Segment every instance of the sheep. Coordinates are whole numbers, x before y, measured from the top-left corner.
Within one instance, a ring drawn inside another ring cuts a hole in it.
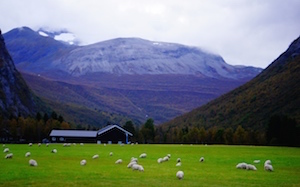
[[[49,145],[49,143],[46,143],[46,147],[50,146]]]
[[[86,165],[87,161],[85,160],[81,160],[80,163],[81,167],[82,166]]]
[[[199,160],[199,162],[204,162],[204,157],[201,157]]]
[[[99,155],[97,154],[93,156],[92,159],[98,159],[99,157]]]
[[[178,162],[176,165],[177,167],[180,166],[181,166],[181,162]]]
[[[57,151],[58,150],[54,149],[50,152],[53,153],[57,153]]]
[[[109,156],[113,156],[113,152],[111,152],[110,151]]]
[[[171,157],[171,154],[167,154],[167,156],[170,160]]]
[[[265,165],[271,165],[271,160],[266,160],[264,164]]]
[[[143,172],[144,170],[143,166],[142,166],[138,164],[133,164],[132,166],[132,170],[137,170]]]
[[[239,169],[246,169],[247,167],[247,163],[243,163],[245,162],[241,163],[240,163],[236,165],[236,168]]]
[[[13,153],[10,153],[6,155],[5,158],[6,159],[12,159],[13,155]]]
[[[80,142],[80,146],[83,146],[85,144],[81,143]]]
[[[182,180],[184,176],[184,172],[183,171],[179,171],[176,173],[176,177],[180,180]]]
[[[142,158],[146,158],[147,156],[147,154],[145,153],[143,153],[138,157]]]
[[[38,143],[38,147],[42,146],[41,145],[41,143]]]
[[[32,143],[30,143],[27,145],[31,147],[32,145]]]
[[[9,148],[5,148],[3,152],[6,153],[10,152],[9,151]]]
[[[250,164],[247,164],[246,169],[248,170],[252,170],[256,171],[257,169],[254,165]]]
[[[273,166],[269,164],[266,164],[264,167],[265,170],[268,171],[273,171]]]
[[[28,152],[25,154],[25,157],[29,157],[31,154],[32,153]]]
[[[32,166],[38,166],[37,161],[33,159],[30,159],[29,161],[29,165]]]
[[[136,162],[138,161],[131,161],[127,166],[127,168],[132,168],[133,165],[138,163]]]
[[[164,162],[169,160],[170,158],[167,156],[166,156],[161,160]]]
[[[260,160],[255,160],[252,162],[256,164],[260,163]]]
[[[118,159],[115,163],[116,164],[121,164],[123,162],[122,159]]]
[[[177,163],[181,162],[181,159],[179,158],[177,158]]]
[[[7,145],[3,144],[3,148],[4,147]]]
[[[163,159],[162,158],[158,158],[157,162],[160,163],[164,162],[163,161]]]

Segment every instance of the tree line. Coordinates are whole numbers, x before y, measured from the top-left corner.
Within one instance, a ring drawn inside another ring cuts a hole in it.
[[[202,126],[197,127],[192,125],[183,127],[167,127],[154,125],[154,120],[149,117],[143,125],[136,125],[131,121],[127,121],[122,127],[133,134],[131,142],[148,143],[186,144],[216,144],[239,145],[273,145],[296,146],[300,146],[300,139],[298,138],[300,134],[300,129],[295,120],[284,116],[276,115],[271,117],[266,130],[258,130],[246,129],[241,125],[237,126],[235,129],[231,127],[225,128],[214,126],[209,128],[205,128]],[[86,125],[73,125],[65,121],[63,117],[52,112],[50,116],[47,114],[42,115],[39,113],[34,117],[29,117],[25,118],[20,116],[16,118],[12,117],[8,119],[4,119],[0,116],[0,142],[40,142],[47,141],[49,135],[52,129],[69,129],[92,130],[97,130],[97,128]]]

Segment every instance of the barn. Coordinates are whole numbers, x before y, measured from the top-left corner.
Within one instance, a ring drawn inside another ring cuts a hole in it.
[[[109,125],[97,131],[75,130],[52,130],[49,136],[52,143],[67,143],[65,142],[72,143],[123,143],[128,144],[133,134],[127,131],[118,125]]]

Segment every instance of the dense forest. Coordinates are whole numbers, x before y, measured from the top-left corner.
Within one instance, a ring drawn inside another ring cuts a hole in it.
[[[175,127],[167,129],[163,129],[163,126],[158,126],[154,125],[154,120],[150,118],[142,125],[135,125],[132,121],[128,121],[121,126],[133,134],[132,142],[147,143],[189,144],[216,144],[239,145],[272,145],[295,146],[300,146],[300,141],[298,137],[300,130],[295,120],[286,116],[274,115],[270,120],[266,131],[256,130],[245,128],[241,125],[236,128],[221,128],[216,126],[205,129],[204,126],[195,126]],[[42,115],[39,113],[34,117],[25,118],[21,117],[6,119],[0,118],[0,141],[3,142],[17,143],[40,142],[48,142],[48,137],[52,129],[69,129],[92,130],[99,130],[95,127],[87,125],[84,126],[71,124],[65,121],[61,115],[57,115],[55,111],[50,115],[46,114]]]

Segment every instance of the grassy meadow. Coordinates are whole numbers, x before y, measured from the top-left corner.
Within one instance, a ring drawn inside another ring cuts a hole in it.
[[[290,186],[300,186],[300,148],[247,146],[199,145],[126,145],[122,146],[118,145],[109,145],[85,144],[81,147],[79,144],[64,148],[62,144],[50,144],[48,148],[43,144],[40,148],[35,143],[31,148],[27,145],[11,144],[6,145],[13,154],[13,159],[4,159],[6,153],[2,153],[2,158],[0,158],[0,186],[70,186],[74,187],[79,186],[150,186],[157,187],[161,186],[168,187],[185,186],[189,187],[194,186]],[[147,158],[139,158],[138,162],[144,167],[145,172],[133,171],[127,167],[131,157],[138,157],[142,153],[147,153]],[[257,168],[257,171],[240,170],[235,168],[236,164],[244,162],[253,164],[254,160],[260,160],[260,164],[254,164]],[[270,159],[274,168],[274,172],[270,172],[264,171],[263,166],[265,160]],[[158,164],[157,159],[165,156],[171,153],[171,159],[165,163]],[[184,173],[184,179],[179,181],[176,177],[176,172],[181,169]],[[31,167],[28,163],[29,159],[35,159],[38,163],[38,167]],[[175,167],[177,158],[181,158],[182,166]],[[81,166],[79,162],[83,159],[87,160],[87,166]],[[123,164],[115,164],[116,159],[123,159]],[[99,154],[99,159],[91,159],[94,154]],[[31,152],[31,156],[26,158],[24,153]],[[200,164],[199,160],[203,156],[206,160]],[[59,151],[55,154],[50,151],[55,148]],[[113,156],[109,156],[109,152],[113,152]]]

